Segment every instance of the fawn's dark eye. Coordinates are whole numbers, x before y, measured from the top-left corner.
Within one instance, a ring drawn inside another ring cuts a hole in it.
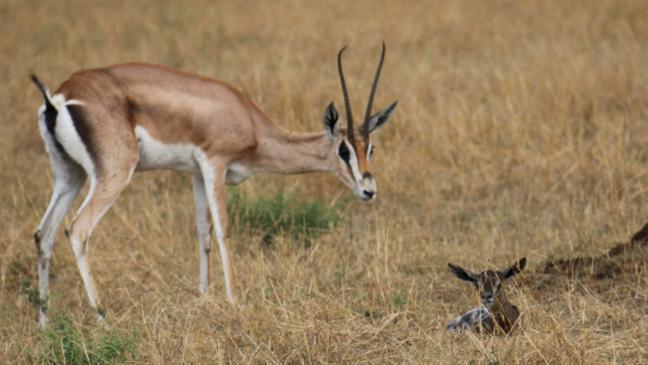
[[[347,147],[345,142],[342,142],[339,147],[338,152],[339,157],[346,162],[348,162],[350,157],[350,153]]]

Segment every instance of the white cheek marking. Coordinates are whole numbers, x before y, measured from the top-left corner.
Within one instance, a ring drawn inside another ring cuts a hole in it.
[[[351,167],[352,172],[354,180],[358,183],[362,180],[362,176],[361,176],[358,164],[358,161],[355,152],[354,148],[345,140],[344,142],[346,143],[350,154],[349,163]]]
[[[139,151],[139,160],[136,170],[171,169],[196,174],[200,172],[198,165],[193,155],[197,149],[195,145],[191,144],[167,144],[159,141],[152,137],[146,129],[138,125],[135,130]]]

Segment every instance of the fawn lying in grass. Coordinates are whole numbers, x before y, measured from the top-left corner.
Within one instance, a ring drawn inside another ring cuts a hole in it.
[[[512,277],[523,270],[526,265],[526,258],[523,258],[504,271],[497,271],[489,270],[476,274],[450,263],[448,265],[452,273],[460,279],[473,283],[479,292],[481,300],[481,306],[470,310],[449,323],[447,327],[447,331],[454,332],[460,330],[470,329],[479,332],[489,333],[500,332],[507,334],[511,332],[518,322],[520,316],[520,312],[517,307],[509,302],[502,286],[502,282]]]

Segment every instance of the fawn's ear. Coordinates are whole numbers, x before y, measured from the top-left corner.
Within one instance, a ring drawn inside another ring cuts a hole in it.
[[[448,266],[451,272],[458,278],[462,280],[467,281],[474,283],[476,283],[477,282],[475,274],[472,273],[458,266],[448,262]]]
[[[521,272],[526,266],[526,259],[524,256],[523,258],[506,270],[502,272],[499,272],[499,274],[503,280],[509,279],[511,277]]]

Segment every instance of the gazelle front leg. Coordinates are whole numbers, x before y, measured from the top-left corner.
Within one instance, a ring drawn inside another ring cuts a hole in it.
[[[208,206],[212,217],[215,234],[218,242],[221,261],[223,267],[225,287],[228,300],[233,304],[236,300],[233,288],[234,277],[230,251],[226,241],[228,237],[228,224],[226,204],[225,179],[226,164],[216,160],[209,159],[201,153],[197,158],[203,177]]]
[[[195,207],[195,214],[197,233],[200,246],[200,260],[199,289],[201,294],[207,294],[209,283],[209,254],[211,250],[211,240],[210,233],[211,229],[209,221],[209,207],[203,177],[199,175],[194,175],[192,180],[193,184],[193,191]]]

